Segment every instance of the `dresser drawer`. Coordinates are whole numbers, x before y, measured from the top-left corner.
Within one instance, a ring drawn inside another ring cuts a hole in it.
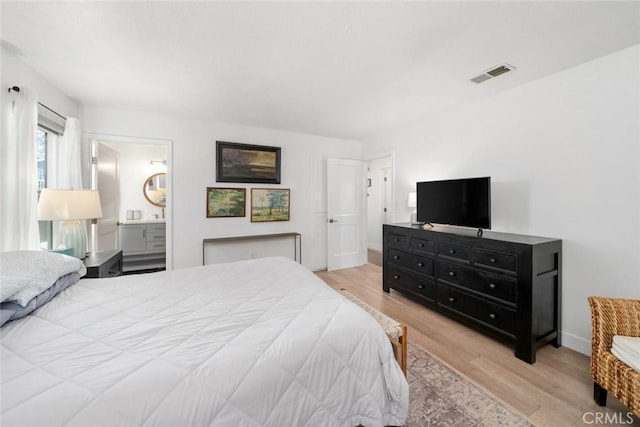
[[[146,239],[147,242],[151,242],[164,241],[166,240],[166,234],[164,230],[159,231],[151,230],[147,230]]]
[[[470,259],[471,248],[465,246],[446,243],[438,243],[438,253],[440,256],[452,258],[464,261],[468,263]]]
[[[425,257],[389,248],[388,253],[389,257],[388,262],[396,264],[408,268],[417,273],[433,277],[434,275],[434,262],[432,258]]]
[[[408,248],[409,240],[409,236],[395,233],[389,233],[388,236],[388,245],[391,247],[399,248],[403,249]]]
[[[432,241],[421,239],[411,237],[410,240],[410,244],[409,246],[411,250],[433,254],[434,252],[435,243]]]
[[[514,272],[516,271],[516,255],[506,254],[478,249],[475,249],[475,263],[481,265],[493,268]]]
[[[158,224],[147,224],[147,231],[150,232],[156,232],[164,234],[165,232],[166,226],[164,223],[160,223]]]
[[[149,252],[165,252],[166,250],[166,244],[163,240],[162,242],[147,242],[146,247],[146,251]]]
[[[516,333],[516,313],[515,311],[451,288],[446,286],[441,286],[438,290],[438,306],[456,312],[461,315],[478,321],[485,325],[489,325],[512,336]]]
[[[122,257],[120,256],[109,264],[104,266],[100,268],[101,272],[100,273],[100,277],[113,277],[120,276],[123,270],[122,261]]]
[[[450,263],[439,261],[438,278],[443,281],[450,282],[474,291],[514,304],[516,303],[516,298],[517,280],[512,278],[486,272],[472,268]]]
[[[384,280],[390,287],[410,292],[420,296],[430,301],[435,302],[436,290],[436,284],[431,280],[409,274],[391,267],[386,267],[384,274]]]

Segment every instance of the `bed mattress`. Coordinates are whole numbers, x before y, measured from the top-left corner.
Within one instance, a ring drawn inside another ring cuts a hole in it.
[[[108,279],[83,279],[28,316],[5,325],[1,331],[1,423],[4,427],[17,426],[356,426],[402,425],[407,415],[408,386],[392,352],[391,346],[380,326],[361,309],[343,297],[303,267],[286,258],[266,258],[255,260]]]

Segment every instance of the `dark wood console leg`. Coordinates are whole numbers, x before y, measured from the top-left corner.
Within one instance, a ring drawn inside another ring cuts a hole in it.
[[[390,288],[387,286],[383,285],[383,291],[387,293],[390,293]]]
[[[602,387],[597,383],[594,381],[593,385],[594,387],[594,400],[597,405],[602,406],[606,406],[607,394],[607,390]]]

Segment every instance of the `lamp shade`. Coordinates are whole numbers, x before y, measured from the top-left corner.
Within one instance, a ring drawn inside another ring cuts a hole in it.
[[[103,217],[98,190],[80,190],[56,189],[44,188],[41,194],[38,205],[38,220],[49,221],[59,221],[72,220],[91,219]]]
[[[411,208],[416,208],[417,206],[417,193],[415,192],[410,192],[408,196],[408,207]]]
[[[82,259],[86,256],[86,235],[84,229],[80,223],[81,220],[98,218],[102,217],[102,212],[98,190],[83,190],[53,189],[47,188],[42,191],[38,204],[38,220],[45,221],[64,221],[59,230],[58,241],[63,247],[72,249],[72,256]]]

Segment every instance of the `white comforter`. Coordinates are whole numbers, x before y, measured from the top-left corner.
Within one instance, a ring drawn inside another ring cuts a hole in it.
[[[383,331],[369,315],[326,285],[305,268],[285,258],[266,258],[256,260],[110,279],[83,279],[28,317],[6,324],[1,330],[1,426],[23,426],[309,426],[402,425],[407,415],[408,387]]]

